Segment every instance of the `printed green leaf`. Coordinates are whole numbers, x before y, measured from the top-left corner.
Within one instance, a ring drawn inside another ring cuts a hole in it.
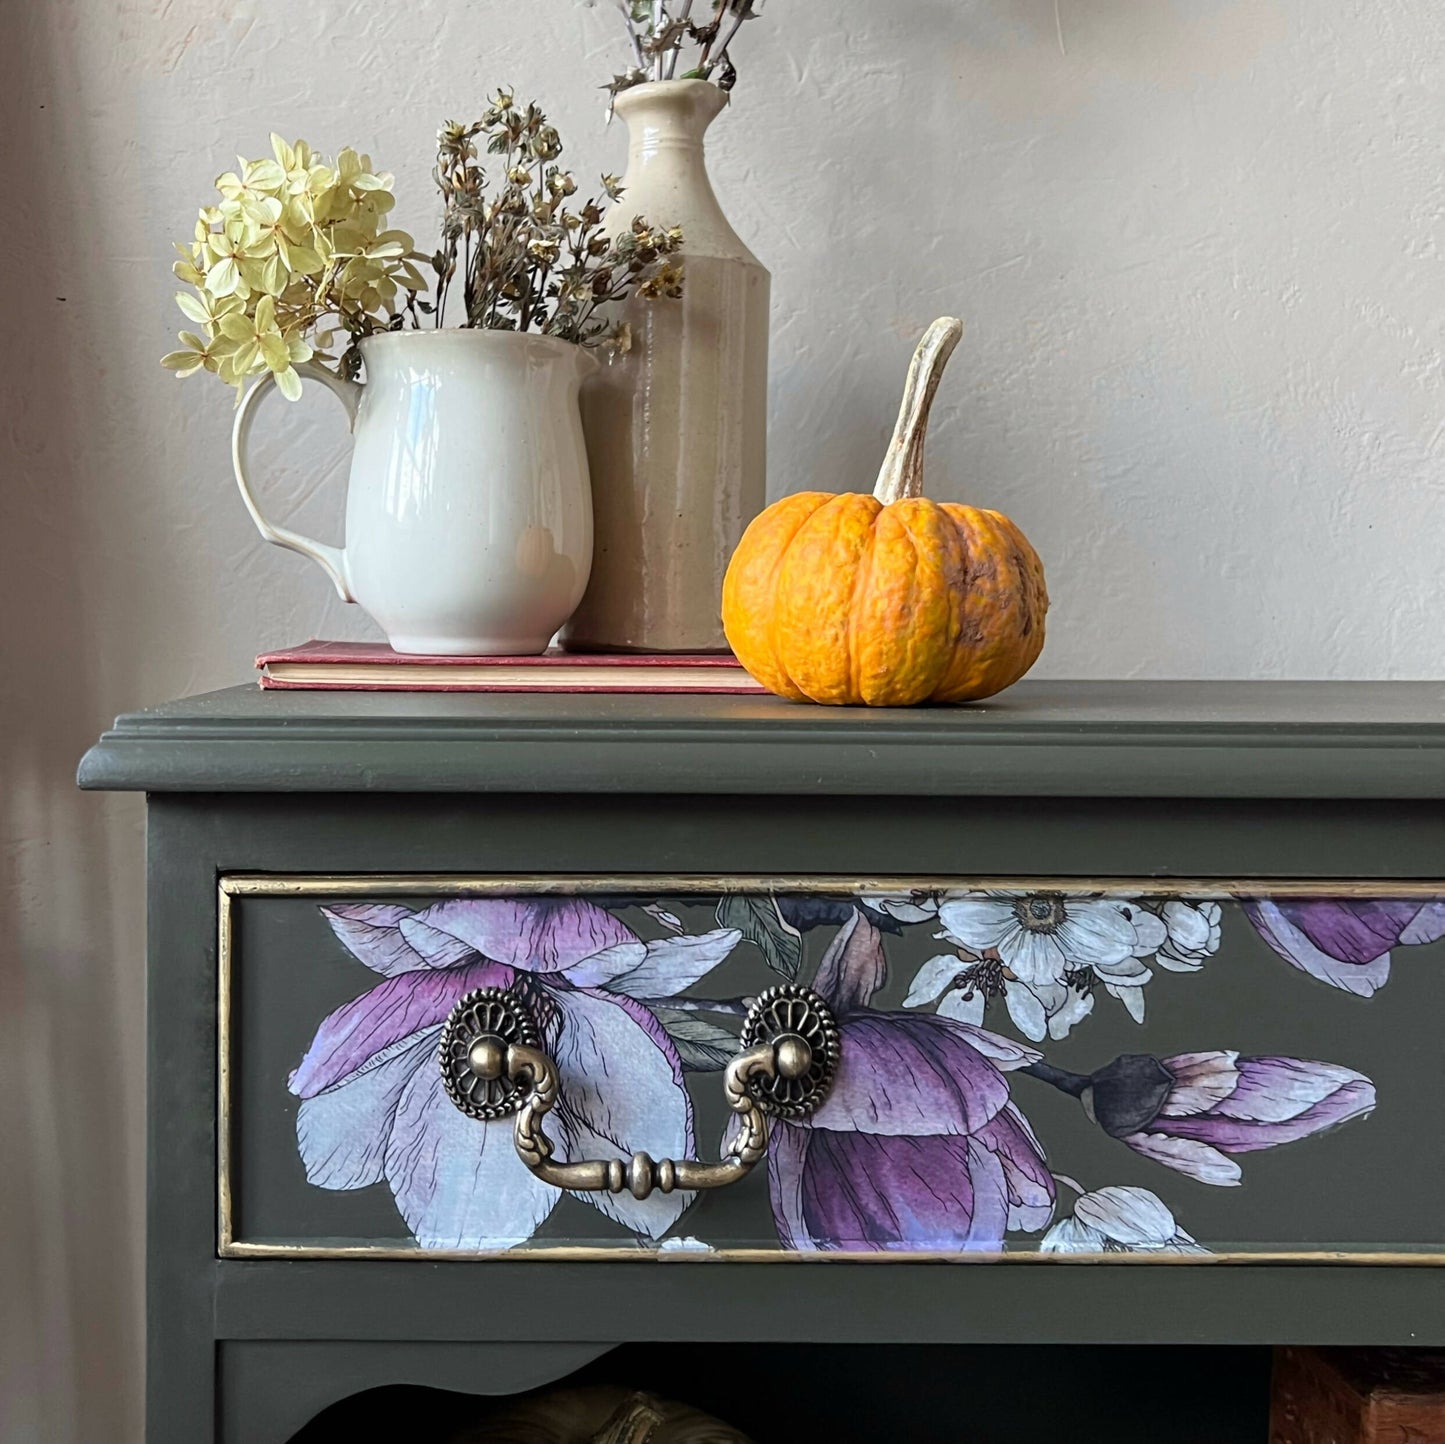
[[[684,1068],[690,1071],[714,1071],[725,1067],[739,1052],[738,1036],[724,1027],[688,1011],[653,1006],[653,1010],[677,1048]]]
[[[738,929],[743,938],[758,947],[770,967],[790,982],[796,981],[802,964],[803,948],[801,933],[784,921],[773,898],[731,894],[719,901],[716,914],[719,926]]]

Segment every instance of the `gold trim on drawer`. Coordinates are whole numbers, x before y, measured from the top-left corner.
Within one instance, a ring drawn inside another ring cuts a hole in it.
[[[950,889],[1027,891],[1054,890],[1149,897],[1185,895],[1202,899],[1267,897],[1398,898],[1445,896],[1445,880],[1371,881],[1314,878],[1305,880],[1162,878],[988,877],[930,876],[890,877],[743,875],[592,874],[587,876],[556,874],[534,877],[426,873],[309,875],[236,873],[223,875],[218,882],[221,896],[513,896],[655,890],[682,895],[714,895],[726,892],[888,892]]]
[[[1026,891],[1049,890],[1138,897],[1184,896],[1193,900],[1304,897],[1351,899],[1445,897],[1445,880],[1123,878],[910,876],[906,877],[618,874],[516,876],[418,873],[398,874],[230,874],[218,879],[217,1120],[217,1256],[227,1259],[361,1259],[476,1262],[493,1261],[716,1263],[909,1263],[1148,1266],[1331,1265],[1410,1267],[1445,1265],[1445,1252],[1330,1250],[1239,1250],[1202,1253],[1045,1253],[1038,1251],[797,1251],[781,1247],[710,1247],[667,1249],[643,1245],[548,1245],[498,1250],[425,1249],[413,1244],[331,1245],[254,1242],[235,1238],[233,1224],[232,986],[235,944],[235,899],[245,897],[533,896],[555,894],[646,892],[676,896],[713,896],[727,892],[838,893],[889,893],[951,889]]]

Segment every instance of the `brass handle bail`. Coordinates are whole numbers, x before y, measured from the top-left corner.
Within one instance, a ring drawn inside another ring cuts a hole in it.
[[[545,1116],[557,1103],[561,1085],[555,1062],[541,1046],[530,1008],[510,990],[482,989],[467,995],[455,1007],[441,1035],[440,1060],[447,1092],[458,1109],[483,1121],[515,1113],[514,1142],[519,1157],[536,1176],[563,1190],[633,1194],[639,1201],[658,1191],[717,1189],[747,1175],[767,1153],[769,1114],[787,1118],[805,1117],[824,1101],[836,1070],[840,1048],[837,1024],[827,1004],[809,989],[783,984],[763,992],[748,1011],[741,1034],[742,1049],[724,1069],[724,1097],[742,1122],[727,1154],[719,1161],[656,1159],[641,1151],[626,1159],[559,1161],[544,1127]]]

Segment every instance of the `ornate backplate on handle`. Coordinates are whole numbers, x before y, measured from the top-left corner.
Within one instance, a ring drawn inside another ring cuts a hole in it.
[[[540,1038],[532,1015],[508,989],[484,988],[465,995],[452,1009],[440,1039],[439,1064],[447,1094],[457,1108],[471,1118],[488,1121],[510,1116],[521,1107],[527,1088],[518,1080],[510,1077],[484,1054],[516,1047],[536,1047]]]
[[[224,1254],[588,1257],[931,1257],[1009,1261],[1199,1262],[1245,1260],[1445,1262],[1437,1205],[1445,1182],[1445,1126],[1433,1122],[1441,1027],[1445,884],[892,879],[231,878],[222,879],[220,1250]]]

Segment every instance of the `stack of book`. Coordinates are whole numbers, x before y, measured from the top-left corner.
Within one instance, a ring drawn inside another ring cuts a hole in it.
[[[398,654],[384,643],[344,643],[313,640],[296,647],[263,653],[256,660],[261,688],[299,690],[369,690],[469,692],[662,693],[761,694],[765,691],[730,654],[663,655],[566,653],[559,650],[536,656],[455,656]]]

